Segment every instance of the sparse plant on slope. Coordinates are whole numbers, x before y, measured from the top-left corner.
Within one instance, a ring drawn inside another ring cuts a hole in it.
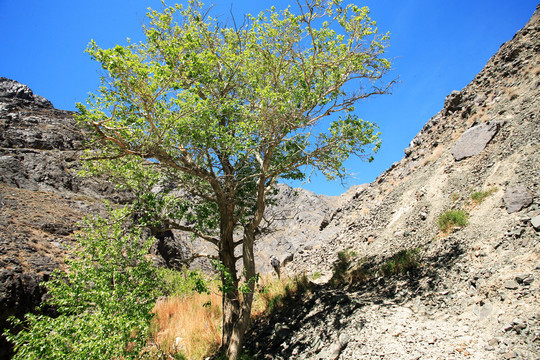
[[[483,191],[477,191],[472,193],[470,197],[473,204],[473,205],[480,204],[489,196],[498,191],[498,187],[496,187]]]
[[[88,172],[106,175],[135,194],[137,208],[149,226],[186,231],[214,246],[221,265],[226,268],[228,290],[223,297],[223,349],[231,360],[236,360],[242,347],[244,334],[249,324],[255,284],[254,241],[263,219],[268,196],[273,192],[278,179],[304,179],[311,169],[317,169],[330,179],[345,177],[344,163],[351,154],[368,161],[381,145],[376,125],[359,118],[354,111],[357,101],[374,95],[388,93],[391,83],[382,80],[390,68],[390,62],[383,57],[388,37],[379,35],[367,8],[354,5],[342,6],[342,1],[297,1],[297,15],[288,8],[282,11],[272,8],[255,16],[247,15],[243,25],[230,27],[210,15],[198,0],[191,0],[186,7],[179,5],[148,13],[149,23],[144,28],[147,42],[103,50],[93,41],[87,51],[103,68],[102,87],[89,100],[88,107],[78,103],[79,120],[94,130],[100,149],[88,156],[99,160],[88,167]],[[244,289],[240,289],[242,277],[247,279]],[[182,189],[184,196],[178,196],[178,188]]]
[[[276,279],[272,277],[264,277],[261,281],[254,300],[253,315],[256,316],[264,314],[270,314],[280,308],[283,304],[283,302],[295,295],[301,294],[309,290],[309,280],[305,274],[292,277],[284,277],[280,279]]]
[[[395,274],[405,273],[409,271],[418,267],[418,262],[417,258],[418,254],[418,249],[405,249],[407,250],[402,250],[392,256],[386,263],[381,266],[381,271],[385,276],[389,276]]]
[[[465,211],[461,210],[448,210],[439,216],[438,225],[441,231],[446,234],[456,227],[465,227],[468,223],[468,215]]]
[[[335,287],[343,284],[348,281],[348,275],[349,275],[348,271],[350,267],[352,259],[356,257],[356,253],[349,249],[337,252],[338,259],[333,265],[333,275],[330,280],[330,284]]]
[[[15,346],[15,359],[78,359],[82,360],[95,359],[138,359],[155,357],[146,351],[152,307],[157,296],[156,285],[157,280],[156,269],[151,260],[146,257],[153,239],[141,240],[141,229],[135,224],[124,224],[130,209],[112,210],[109,218],[98,217],[86,220],[81,231],[76,234],[77,245],[70,258],[66,260],[67,272],[56,271],[45,285],[48,291],[48,298],[42,306],[51,307],[55,310],[57,316],[27,314],[24,321],[13,319],[14,324],[23,325],[23,330],[16,334],[8,334],[8,338]]]

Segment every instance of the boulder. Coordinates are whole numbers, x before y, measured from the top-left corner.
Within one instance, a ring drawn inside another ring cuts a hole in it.
[[[479,154],[487,145],[498,131],[499,124],[495,122],[488,122],[471,128],[463,133],[454,146],[452,150],[452,154],[457,162],[458,161]]]
[[[538,216],[533,217],[530,221],[532,225],[536,230],[540,230],[540,215],[536,215]]]
[[[533,200],[532,196],[525,186],[515,186],[507,189],[503,197],[504,202],[508,213],[513,213],[518,211],[530,205]]]
[[[462,96],[461,92],[457,90],[454,90],[445,98],[444,107],[447,111],[453,112],[460,109],[461,108]]]

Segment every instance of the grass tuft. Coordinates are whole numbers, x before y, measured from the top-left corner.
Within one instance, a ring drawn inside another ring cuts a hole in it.
[[[473,202],[473,205],[481,204],[486,198],[497,191],[498,191],[498,187],[496,187],[483,191],[477,191],[472,193],[470,197],[471,197],[471,201]]]
[[[405,273],[418,267],[417,254],[418,256],[418,249],[409,249],[405,250],[402,250],[392,256],[386,263],[381,266],[381,272],[386,276],[388,276],[396,274]]]
[[[447,233],[451,231],[455,227],[465,227],[468,223],[468,215],[465,211],[461,210],[448,210],[439,216],[438,223],[440,229],[443,233]]]

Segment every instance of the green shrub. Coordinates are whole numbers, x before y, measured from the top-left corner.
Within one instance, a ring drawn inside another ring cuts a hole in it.
[[[161,291],[165,296],[188,296],[195,291],[200,293],[209,291],[210,284],[206,276],[196,269],[195,271],[185,270],[179,271],[165,268],[161,268],[157,270],[160,281]]]
[[[348,273],[352,258],[356,257],[356,253],[351,250],[344,250],[337,253],[338,259],[333,265],[333,275],[330,280],[330,284],[335,287],[346,282],[347,281]]]
[[[439,216],[438,223],[440,230],[444,233],[449,232],[452,228],[457,227],[463,227],[467,225],[468,221],[468,216],[466,212],[462,210],[448,210]]]
[[[409,249],[405,250],[402,250],[392,256],[386,263],[381,266],[381,270],[384,275],[387,276],[395,274],[404,273],[416,268],[417,268],[418,264],[417,257],[418,253],[418,249]]]
[[[495,192],[498,191],[498,187],[494,187],[485,191],[477,191],[472,193],[471,196],[471,200],[476,204],[480,204],[489,196]]]
[[[129,209],[112,210],[109,218],[98,217],[91,220],[86,220],[81,231],[76,235],[77,247],[72,251],[71,258],[65,260],[68,267],[66,274],[57,270],[45,284],[49,297],[43,306],[52,307],[58,314],[54,317],[44,315],[26,314],[24,321],[12,318],[12,324],[24,327],[18,334],[6,333],[7,338],[15,345],[15,359],[139,359],[152,357],[145,350],[152,316],[151,311],[158,293],[156,289],[157,273],[152,261],[147,257],[152,240],[141,241],[141,229],[133,224],[127,226],[122,222],[129,216]]]

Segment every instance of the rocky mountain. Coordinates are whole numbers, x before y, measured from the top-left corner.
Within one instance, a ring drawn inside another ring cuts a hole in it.
[[[33,93],[27,86],[5,78],[0,78],[0,327],[4,328],[8,316],[15,315],[21,316],[40,303],[44,292],[38,283],[47,279],[51,272],[61,264],[65,248],[76,225],[86,211],[93,206],[99,187],[104,185],[75,177],[77,153],[83,146],[83,135],[74,122],[72,112],[55,109],[49,101]],[[0,347],[0,358],[8,358],[9,347],[2,341]]]
[[[328,215],[314,238],[299,247],[287,267],[289,273],[305,273],[319,277],[309,292],[291,300],[289,304],[269,318],[260,320],[252,327],[247,348],[256,358],[293,359],[540,359],[540,116],[540,6],[527,24],[491,58],[483,70],[466,87],[447,96],[442,110],[430,119],[405,151],[405,156],[367,186],[361,188]],[[451,209],[468,215],[468,222],[443,233],[438,224],[440,216]],[[385,277],[385,269],[397,260],[396,254],[415,254],[414,267],[399,274]],[[349,280],[338,286],[331,280],[340,261],[349,272]]]
[[[540,359],[540,116],[540,9],[528,23],[490,59],[486,66],[465,89],[448,94],[442,110],[430,119],[405,151],[405,156],[377,178],[373,183],[354,187],[340,197],[327,197],[280,184],[275,204],[266,213],[267,222],[256,244],[258,271],[270,272],[269,255],[280,257],[287,274],[304,273],[313,278],[310,291],[292,299],[282,310],[253,324],[246,348],[259,359]],[[98,179],[78,178],[80,152],[86,147],[84,134],[74,122],[72,112],[55,109],[51,103],[16,81],[0,77],[0,328],[10,314],[22,315],[40,302],[44,291],[39,285],[59,265],[77,222],[87,213],[99,211],[103,197],[119,202],[129,201],[129,194],[118,194],[112,185]],[[156,262],[174,268],[197,247],[181,232],[160,233],[153,249]],[[382,270],[396,254],[414,254],[416,264],[407,271],[389,276]],[[460,210],[468,216],[467,224],[453,227],[445,233],[438,226],[440,216],[450,210]],[[350,277],[336,285],[334,272],[346,257]],[[0,342],[0,358],[8,358],[7,346]]]

